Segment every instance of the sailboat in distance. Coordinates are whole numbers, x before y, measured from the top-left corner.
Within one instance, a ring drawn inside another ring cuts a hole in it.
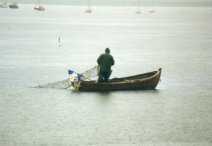
[[[85,10],[86,13],[91,13],[92,11],[90,7],[90,0],[88,0],[88,9]]]
[[[154,6],[154,4],[153,0],[151,0],[151,5],[152,9],[151,7],[149,10],[150,13],[154,13],[155,11],[153,4]]]
[[[140,0],[137,0],[137,9],[136,13],[138,14],[142,13],[140,11]]]
[[[6,2],[2,3],[0,3],[0,8],[7,8],[8,6]]]
[[[38,2],[38,3],[34,8],[35,10],[40,11],[44,11],[45,9],[45,7],[39,4],[41,3],[40,0]]]

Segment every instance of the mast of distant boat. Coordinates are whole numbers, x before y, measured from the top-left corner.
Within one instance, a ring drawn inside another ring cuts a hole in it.
[[[92,11],[90,7],[90,0],[88,0],[88,10],[87,8],[85,12],[87,13],[91,13]]]
[[[38,0],[37,6],[39,9],[41,2],[41,0]]]

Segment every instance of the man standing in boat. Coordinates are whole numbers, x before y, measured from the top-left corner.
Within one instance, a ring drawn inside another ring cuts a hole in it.
[[[113,57],[110,53],[110,49],[108,48],[106,48],[105,51],[105,53],[100,55],[97,60],[97,62],[100,67],[99,76],[98,81],[101,82],[108,82],[108,80],[111,74],[112,70],[111,71],[111,66],[115,64],[114,58]]]

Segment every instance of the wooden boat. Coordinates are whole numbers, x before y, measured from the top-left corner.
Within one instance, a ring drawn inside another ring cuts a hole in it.
[[[114,78],[109,80],[109,82],[105,83],[99,83],[95,81],[88,81],[72,82],[72,86],[73,85],[75,90],[78,91],[107,91],[126,90],[148,90],[155,89],[158,84],[158,83],[160,80],[161,73],[162,69],[160,68],[156,71],[150,72],[142,74],[131,76],[119,78]]]

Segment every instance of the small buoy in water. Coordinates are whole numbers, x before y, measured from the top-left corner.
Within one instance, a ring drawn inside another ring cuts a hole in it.
[[[60,42],[60,36],[58,39],[58,46],[62,46],[62,44]]]

